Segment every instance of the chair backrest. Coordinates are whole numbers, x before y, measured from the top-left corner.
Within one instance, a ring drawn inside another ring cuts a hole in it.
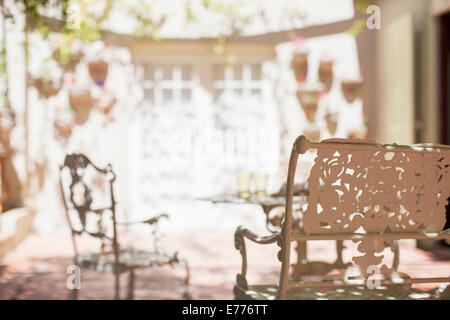
[[[283,239],[283,255],[282,274],[280,278],[280,290],[286,287],[290,256],[290,243],[295,237],[296,230],[292,228],[293,185],[299,154],[303,154],[310,149],[317,149],[317,155],[308,180],[308,190],[307,205],[303,217],[303,231],[308,235],[368,233],[373,234],[383,234],[403,232],[441,232],[446,222],[446,207],[450,194],[450,147],[443,145],[383,145],[373,141],[338,139],[325,140],[319,143],[311,142],[304,136],[300,136],[295,142],[291,154],[288,173],[285,216],[282,233]],[[363,253],[363,257],[354,257],[353,261],[364,271],[367,266],[380,264],[381,258],[377,254],[388,245],[390,241],[381,242],[361,240],[357,250]]]
[[[450,148],[442,146],[390,146],[375,144],[365,144],[333,139],[317,144],[317,156],[308,180],[309,194],[307,200],[308,206],[304,214],[304,230],[308,233],[352,233],[362,227],[366,233],[380,232],[415,232],[419,231],[434,232],[442,231],[446,221],[445,208],[450,192]]]
[[[113,184],[115,180],[115,175],[110,164],[104,169],[96,167],[84,154],[68,154],[65,158],[64,163],[60,168],[60,185],[63,202],[67,219],[72,232],[73,241],[75,253],[78,254],[76,241],[76,237],[86,234],[101,240],[101,249],[106,251],[109,246],[116,252],[118,247],[117,240],[115,208],[116,204],[114,195]]]

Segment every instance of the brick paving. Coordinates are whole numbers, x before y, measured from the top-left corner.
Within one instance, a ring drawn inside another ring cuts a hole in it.
[[[68,299],[69,291],[66,287],[66,268],[72,264],[72,250],[71,241],[68,236],[31,234],[15,249],[6,256],[0,264],[0,299]],[[179,253],[188,259],[191,270],[191,280],[190,291],[193,299],[233,299],[232,291],[235,280],[235,275],[239,272],[241,260],[239,253],[234,249],[233,232],[204,231],[193,234],[167,234],[168,246],[172,248],[179,248]],[[183,271],[166,267],[138,270],[136,277],[136,286],[135,295],[136,299],[180,299],[182,295],[182,281]],[[450,249],[439,245],[430,251],[407,247],[401,247],[401,259],[400,270],[417,277],[436,276],[448,276],[450,269]],[[277,283],[280,265],[276,259],[277,247],[273,245],[262,246],[248,243],[249,266],[248,277],[249,283]],[[80,299],[113,299],[113,275],[82,269]],[[321,241],[308,244],[308,257],[312,260],[333,260],[335,256],[335,248],[333,242]],[[147,244],[145,235],[134,235],[129,242],[143,246]],[[348,259],[354,249],[352,243],[348,243],[343,259]],[[125,289],[127,276],[123,276],[123,289]]]

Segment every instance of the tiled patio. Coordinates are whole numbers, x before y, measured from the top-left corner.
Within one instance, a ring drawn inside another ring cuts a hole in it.
[[[65,236],[51,236],[31,234],[15,249],[6,256],[1,263],[0,272],[0,299],[67,299],[69,292],[66,288],[66,268],[72,264],[72,248],[70,238]],[[241,259],[233,244],[233,234],[229,232],[204,232],[195,234],[176,234],[168,235],[170,248],[179,248],[180,253],[188,259],[191,269],[191,282],[190,291],[193,299],[231,299],[236,274],[239,270]],[[138,271],[136,285],[136,299],[180,299],[182,294],[182,270],[166,268],[152,269]],[[430,251],[407,247],[402,247],[400,269],[414,276],[448,276],[450,269],[450,248],[439,246]],[[276,259],[277,246],[261,246],[250,243],[248,247],[249,259],[249,274],[248,278],[250,283],[276,283],[278,279],[279,265]],[[82,272],[80,299],[111,299],[113,295],[113,275],[84,270]],[[309,258],[316,260],[321,257],[325,260],[333,260],[335,255],[334,244],[329,242],[314,242],[309,245]],[[135,235],[133,243],[145,244],[145,237]],[[125,289],[126,276],[123,276],[123,288]]]

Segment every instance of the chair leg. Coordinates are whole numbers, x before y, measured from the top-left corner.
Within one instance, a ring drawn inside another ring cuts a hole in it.
[[[133,300],[134,298],[134,288],[135,278],[134,269],[131,269],[129,274],[128,289],[128,294],[127,299],[129,300]]]
[[[337,240],[336,243],[336,248],[337,258],[335,264],[336,265],[340,267],[341,267],[345,266],[342,255],[344,247],[343,240]]]
[[[398,242],[397,240],[393,240],[391,245],[391,249],[394,254],[393,265],[392,267],[394,271],[397,271],[399,265],[400,259],[400,255]]]
[[[75,288],[73,289],[72,289],[69,295],[69,299],[73,300],[77,300],[78,298],[78,290],[80,290]]]
[[[121,272],[117,271],[115,273],[115,300],[120,300],[120,273]]]
[[[185,300],[191,300],[192,298],[189,292],[189,287],[190,273],[189,266],[186,259],[183,258],[178,260],[180,264],[184,266],[186,274],[184,282],[184,292],[182,298]]]

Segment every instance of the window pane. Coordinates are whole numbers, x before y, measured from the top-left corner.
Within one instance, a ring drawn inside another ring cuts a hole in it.
[[[224,65],[215,65],[214,68],[214,79],[217,80],[224,80],[225,78],[225,69]]]
[[[145,65],[144,68],[144,80],[154,80],[154,70],[153,66],[149,65]]]
[[[241,97],[243,94],[243,90],[241,89],[235,89],[234,91],[233,89],[233,94],[236,96]]]
[[[218,100],[222,94],[223,93],[223,89],[215,89],[214,92],[214,100]]]
[[[155,80],[172,80],[173,76],[173,70],[172,66],[168,65],[162,65],[155,68]]]
[[[181,100],[183,103],[190,102],[191,100],[191,89],[182,89],[181,94]]]
[[[251,96],[254,97],[260,97],[261,95],[261,90],[259,89],[252,89],[251,92]]]
[[[191,81],[193,78],[192,66],[188,65],[184,65],[181,67],[182,75],[182,80],[185,81]]]
[[[172,89],[163,89],[163,103],[164,105],[168,105],[172,103],[173,97],[173,93]]]
[[[243,65],[239,64],[240,65],[234,65],[233,70],[233,79],[236,80],[242,80],[243,78]]]
[[[261,80],[261,65],[257,64],[259,65],[252,65],[251,68],[251,79],[254,80]]]
[[[153,89],[146,89],[145,91],[144,89],[145,99],[146,101],[152,103],[153,103],[153,91],[154,93]]]

